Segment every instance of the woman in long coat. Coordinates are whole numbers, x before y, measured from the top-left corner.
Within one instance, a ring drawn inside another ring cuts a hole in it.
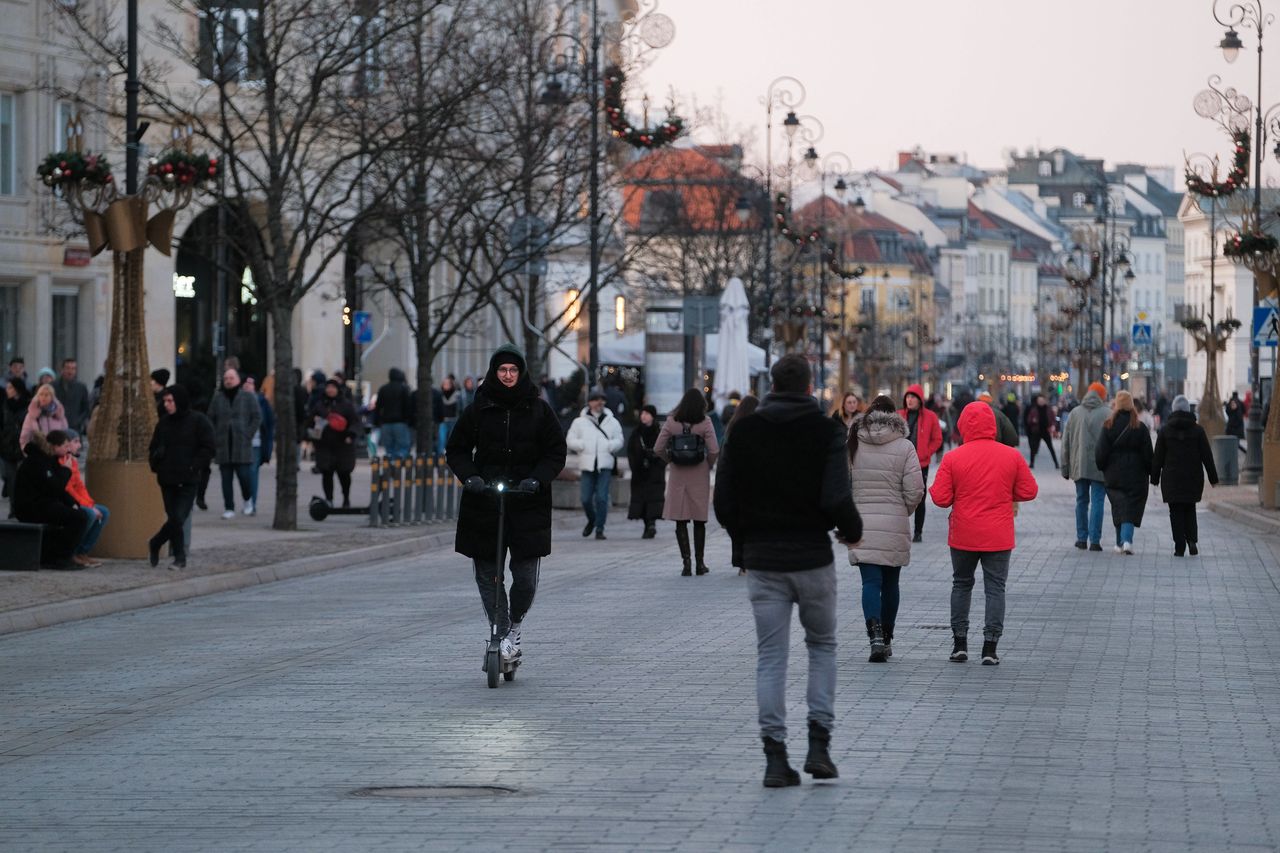
[[[350,507],[351,474],[355,467],[356,453],[356,440],[360,434],[360,422],[354,406],[342,393],[343,387],[339,380],[331,378],[325,384],[323,394],[311,409],[309,413],[314,422],[323,425],[318,439],[314,441],[316,467],[322,477],[322,485],[326,500],[332,503],[334,498],[333,478],[336,472],[343,495],[342,507]]]
[[[873,400],[867,412],[855,420],[848,442],[854,502],[863,520],[863,535],[861,541],[848,545],[849,563],[859,567],[862,581],[862,607],[871,646],[869,662],[885,662],[892,653],[891,646],[900,599],[899,582],[901,567],[909,563],[912,537],[911,518],[924,493],[924,483],[916,448],[909,439],[906,421],[895,412],[893,399],[881,394]]]
[[[730,420],[726,423],[724,441],[727,446],[735,424],[755,412],[759,405],[760,401],[754,394],[746,394],[738,403]],[[747,572],[744,565],[741,537],[735,537],[731,534],[731,565],[739,570],[739,576],[745,576]]]
[[[1151,439],[1147,427],[1138,420],[1131,393],[1123,390],[1116,393],[1111,413],[1105,422],[1095,450],[1095,460],[1098,468],[1103,472],[1108,498],[1111,504],[1113,521],[1116,531],[1116,553],[1133,554],[1134,530],[1141,526],[1148,494],[1153,455]]]
[[[692,575],[688,525],[691,520],[694,526],[694,551],[698,576],[709,572],[704,560],[706,525],[711,497],[710,473],[717,457],[719,448],[715,433],[707,414],[706,399],[697,388],[689,389],[663,425],[655,445],[655,453],[669,463],[672,459],[669,445],[672,439],[688,430],[690,434],[701,436],[705,452],[703,460],[693,465],[671,464],[666,488],[663,519],[676,521],[676,535],[683,562],[682,576]]]
[[[20,430],[19,443],[24,452],[27,445],[32,439],[35,433],[46,435],[53,430],[65,430],[69,427],[65,409],[61,402],[57,400],[56,394],[51,384],[37,386],[32,395]]]
[[[653,452],[661,429],[657,421],[657,412],[655,406],[647,405],[642,408],[640,415],[640,425],[632,433],[627,443],[626,450],[631,472],[631,492],[628,519],[644,520],[643,539],[656,538],[656,521],[663,513],[667,462]]]
[[[1198,554],[1198,530],[1195,505],[1202,498],[1206,473],[1211,485],[1217,486],[1218,476],[1205,430],[1197,424],[1186,396],[1178,395],[1172,403],[1172,410],[1156,440],[1150,482],[1161,487],[1162,498],[1168,506],[1175,548],[1173,556],[1182,557],[1188,548],[1193,556]]]

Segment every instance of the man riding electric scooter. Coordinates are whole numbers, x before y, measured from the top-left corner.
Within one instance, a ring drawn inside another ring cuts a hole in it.
[[[447,442],[447,463],[464,485],[454,550],[472,559],[482,602],[490,621],[502,637],[501,649],[504,662],[519,658],[522,622],[534,599],[541,558],[550,554],[552,514],[551,483],[566,464],[566,441],[555,413],[542,398],[528,373],[523,353],[512,344],[504,344],[493,353],[482,385],[477,389],[474,402],[462,412]],[[505,497],[504,535],[512,577],[509,602],[495,548],[499,532],[499,505],[493,490],[499,482],[514,492]]]

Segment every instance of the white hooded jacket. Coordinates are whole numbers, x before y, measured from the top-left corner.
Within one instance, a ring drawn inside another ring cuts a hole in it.
[[[591,414],[589,407],[584,407],[572,424],[566,437],[566,443],[569,450],[577,455],[578,471],[585,472],[612,470],[615,466],[615,455],[623,450],[624,442],[621,424],[607,407],[602,409],[600,421]]]

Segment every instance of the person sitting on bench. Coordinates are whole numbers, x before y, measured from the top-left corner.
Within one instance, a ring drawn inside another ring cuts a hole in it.
[[[69,442],[66,432],[52,429],[46,436],[34,431],[24,449],[26,456],[18,468],[14,484],[13,511],[18,521],[45,525],[42,548],[42,563],[51,568],[66,569],[85,568],[71,560],[73,552],[82,541],[88,525],[88,518],[67,490],[72,473],[58,461],[60,454],[65,452]]]
[[[77,460],[81,447],[81,440],[78,432],[72,429],[67,429],[68,441],[63,447],[59,462],[71,471],[71,477],[67,489],[89,521],[83,539],[77,546],[71,559],[78,565],[87,568],[101,566],[100,562],[89,557],[89,553],[95,546],[109,519],[109,511],[106,506],[96,503],[89,493],[82,477]]]

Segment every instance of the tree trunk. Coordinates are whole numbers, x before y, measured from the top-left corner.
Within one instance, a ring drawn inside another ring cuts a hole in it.
[[[416,443],[418,455],[430,454],[437,428],[434,422],[433,391],[433,378],[432,373],[436,351],[432,336],[429,332],[431,320],[431,291],[429,270],[423,270],[414,284],[413,295],[418,328],[415,338],[417,360],[415,380],[418,391],[415,415]],[[441,447],[438,452],[443,457],[445,448]]]
[[[1217,342],[1211,339],[1206,344],[1206,375],[1204,391],[1197,409],[1197,420],[1210,438],[1225,434],[1225,421],[1222,404],[1220,399],[1217,364],[1218,358]]]
[[[295,530],[297,526],[298,451],[296,430],[297,414],[294,410],[293,351],[291,323],[293,306],[276,304],[270,307],[275,372],[274,407],[276,418],[275,450],[277,465],[276,504],[272,527],[277,530]]]

